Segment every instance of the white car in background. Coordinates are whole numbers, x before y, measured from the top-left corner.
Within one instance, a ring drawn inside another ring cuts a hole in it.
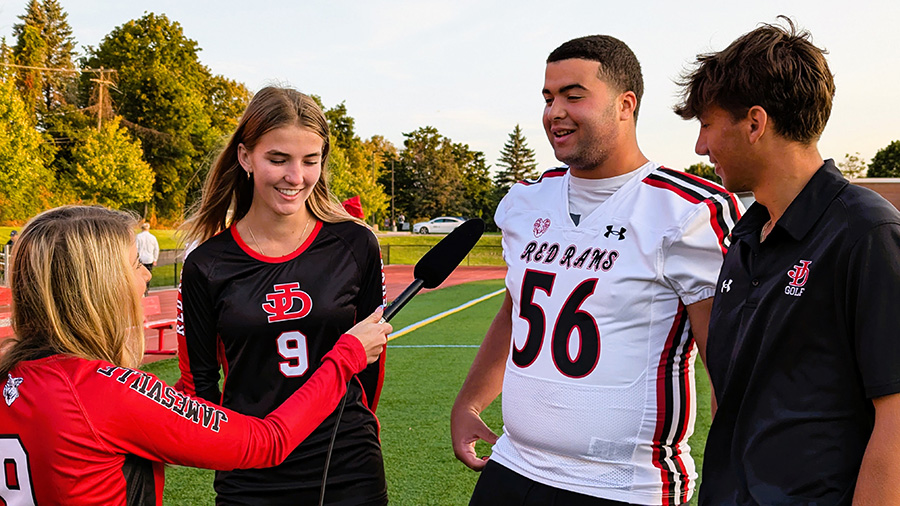
[[[429,221],[417,223],[413,225],[413,232],[421,234],[438,233],[449,233],[466,221],[458,217],[438,217]]]

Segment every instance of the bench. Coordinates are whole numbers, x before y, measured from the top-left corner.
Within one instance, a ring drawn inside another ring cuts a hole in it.
[[[11,326],[10,317],[11,319],[11,313],[0,312],[0,338],[5,338],[13,336],[13,332]]]
[[[176,319],[147,319],[161,314],[160,302],[158,296],[147,296],[142,299],[144,310],[144,322],[143,326],[145,330],[156,330],[158,334],[157,348],[152,350],[145,350],[145,354],[176,354],[176,349],[164,349],[163,344],[164,332],[175,327]]]

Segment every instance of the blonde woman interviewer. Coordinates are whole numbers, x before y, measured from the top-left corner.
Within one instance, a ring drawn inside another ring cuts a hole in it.
[[[307,383],[264,419],[245,416],[174,390],[151,374],[134,369],[142,358],[143,340],[141,294],[150,274],[139,262],[134,235],[135,220],[127,214],[98,207],[68,206],[44,212],[30,221],[20,235],[11,276],[13,341],[6,346],[0,364],[4,401],[0,403],[0,453],[4,460],[5,480],[0,480],[0,501],[9,504],[162,504],[163,462],[221,470],[278,465],[338,404],[349,378],[375,360],[382,349],[391,325],[378,323],[380,310],[343,335]]]

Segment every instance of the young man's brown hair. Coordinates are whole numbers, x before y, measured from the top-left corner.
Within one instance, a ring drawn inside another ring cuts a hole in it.
[[[698,55],[696,68],[684,76],[679,83],[683,89],[682,102],[674,108],[675,113],[685,119],[698,118],[709,106],[717,106],[727,111],[736,119],[743,117],[752,106],[760,105],[774,122],[775,132],[787,139],[807,144],[818,140],[829,118],[835,89],[834,81],[824,56],[826,52],[812,44],[808,30],[798,31],[793,22],[785,16],[778,16],[786,22],[787,27],[765,24],[739,38],[722,51]]]
[[[631,91],[635,94],[637,102],[634,113],[636,123],[643,91],[643,78],[640,64],[633,52],[624,42],[611,36],[605,35],[593,35],[573,39],[556,48],[548,57],[546,63],[552,63],[569,59],[580,59],[599,62],[598,77],[619,92]]]

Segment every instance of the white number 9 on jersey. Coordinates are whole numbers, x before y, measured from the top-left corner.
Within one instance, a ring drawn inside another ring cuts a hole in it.
[[[279,367],[282,374],[287,377],[295,377],[302,376],[307,371],[309,366],[306,336],[298,331],[289,331],[281,334],[277,339],[278,351],[279,355],[287,361],[279,362]]]
[[[1,436],[0,441],[0,458],[2,465],[0,469],[0,503],[10,506],[30,506],[35,504],[35,499],[33,493],[28,460],[28,456],[21,442],[17,436]]]

